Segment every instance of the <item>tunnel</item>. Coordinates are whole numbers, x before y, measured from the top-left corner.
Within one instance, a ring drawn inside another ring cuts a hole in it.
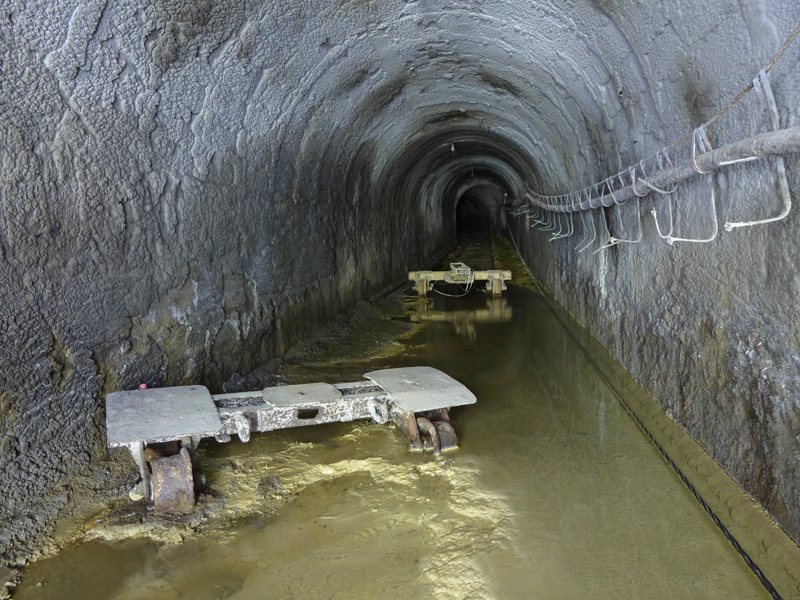
[[[730,159],[651,188],[637,182],[726,145],[798,126],[800,41],[792,43],[800,12],[795,0],[761,2],[602,0],[522,2],[344,1],[121,2],[58,0],[44,4],[10,0],[0,12],[2,202],[0,223],[0,564],[14,568],[41,552],[63,516],[73,511],[89,473],[102,488],[106,462],[104,397],[115,390],[195,384],[219,390],[232,378],[268,366],[322,324],[403,284],[408,272],[440,261],[465,232],[511,239],[537,280],[796,543],[800,539],[800,286],[797,214],[786,203],[800,188],[797,149],[777,149],[761,160]],[[627,201],[611,195],[634,184]],[[600,198],[606,205],[574,207]]]

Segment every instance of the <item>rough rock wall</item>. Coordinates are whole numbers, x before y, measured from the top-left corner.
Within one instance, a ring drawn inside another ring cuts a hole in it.
[[[0,319],[0,558],[12,562],[27,552],[26,540],[51,528],[56,513],[68,503],[73,477],[104,457],[104,393],[145,383],[158,386],[194,382],[216,389],[235,372],[245,373],[268,362],[315,326],[364,297],[369,297],[449,242],[448,218],[434,201],[428,208],[408,200],[415,187],[393,194],[379,187],[389,171],[377,164],[382,131],[375,121],[403,90],[406,81],[396,68],[383,69],[377,42],[344,47],[337,19],[354,35],[375,26],[368,11],[345,10],[336,17],[300,4],[277,2],[76,2],[5,2],[0,13],[1,62]]]
[[[12,562],[23,557],[27,541],[48,530],[70,497],[73,480],[103,458],[103,394],[112,389],[193,382],[217,388],[233,374],[262,366],[321,321],[396,280],[453,239],[459,200],[461,222],[476,222],[485,213],[502,225],[497,203],[518,199],[526,184],[546,193],[582,186],[676,139],[736,93],[771,55],[799,15],[793,0],[760,3],[622,0],[618,2],[370,1],[104,2],[10,0],[0,12],[0,337],[0,559]],[[797,437],[796,381],[792,372],[797,336],[791,332],[795,290],[791,218],[781,225],[729,236],[713,246],[669,249],[657,244],[648,223],[642,245],[576,256],[569,241],[550,243],[532,236],[526,247],[535,269],[555,292],[751,491],[797,533]],[[752,193],[777,203],[769,169],[735,168],[727,179],[717,178],[720,204],[750,215]],[[796,82],[775,82],[785,126],[795,121]],[[734,137],[761,124],[749,112],[724,132]],[[676,211],[676,225],[694,225],[692,211]],[[707,192],[687,186],[682,205]]]
[[[527,230],[522,219],[513,228],[534,271],[572,313],[593,333],[756,501],[766,508],[795,540],[800,540],[800,258],[795,242],[800,234],[800,220],[795,210],[780,222],[725,231],[724,223],[763,219],[780,214],[784,206],[779,187],[777,159],[736,165],[680,185],[673,195],[652,194],[640,201],[575,218],[576,236],[550,243],[550,234]],[[679,138],[710,118],[746,87],[800,22],[800,7],[792,3],[752,4],[730,11],[697,6],[692,11],[663,7],[656,26],[645,34],[636,28],[621,31],[630,47],[630,61],[639,65],[656,113],[637,108],[630,126],[656,120],[664,124],[667,137],[633,136],[606,146],[607,157],[600,170],[575,179],[565,177],[549,193],[571,191],[616,172]],[[715,147],[770,130],[769,116],[753,91],[706,129]],[[772,70],[771,79],[783,128],[799,126],[800,75],[797,70],[800,44],[794,43]],[[785,158],[789,187],[796,202],[800,188],[800,158],[791,154]],[[701,240],[717,237],[710,243],[675,242],[672,246],[660,237],[651,210],[657,211],[660,234],[667,235],[672,211],[672,236]],[[610,237],[637,240],[641,222],[641,241],[598,250]],[[675,161],[691,157],[691,142],[685,142],[671,152]],[[624,22],[636,24],[645,17],[627,2]],[[623,24],[623,7],[614,7],[609,14],[616,23]],[[597,240],[581,253],[575,248],[597,231]]]

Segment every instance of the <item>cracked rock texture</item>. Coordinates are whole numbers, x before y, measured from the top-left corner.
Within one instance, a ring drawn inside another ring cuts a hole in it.
[[[110,390],[194,382],[217,390],[232,377],[264,365],[331,316],[381,292],[453,242],[457,223],[494,231],[509,223],[535,273],[733,476],[800,540],[800,411],[797,219],[721,235],[712,244],[664,244],[645,211],[657,204],[664,225],[671,200],[676,231],[699,238],[710,228],[710,185],[722,221],[757,218],[780,211],[774,160],[736,166],[719,175],[685,184],[673,196],[642,201],[642,242],[577,254],[574,238],[552,242],[505,214],[502,204],[518,201],[526,185],[544,193],[571,192],[619,170],[687,134],[746,86],[800,20],[795,0],[742,3],[726,0],[524,2],[344,1],[118,2],[9,0],[0,11],[0,490],[0,562],[18,564],[46,534],[76,493],[75,481],[105,458],[103,398]],[[767,126],[758,99],[752,93],[708,129],[715,145],[755,134]],[[782,127],[798,125],[798,47],[792,46],[772,72]],[[601,231],[604,222],[620,237],[636,235],[636,202],[590,217]],[[800,171],[796,157],[786,158],[790,185],[796,193]]]

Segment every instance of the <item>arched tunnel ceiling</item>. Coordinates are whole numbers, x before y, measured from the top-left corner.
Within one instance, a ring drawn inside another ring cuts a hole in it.
[[[580,187],[669,142],[712,111],[741,86],[740,78],[713,74],[725,57],[716,49],[760,38],[778,39],[777,33],[764,25],[761,10],[719,1],[711,8],[684,1],[654,8],[647,3],[563,2],[515,3],[499,2],[293,3],[287,7],[271,2],[200,3],[160,2],[148,5],[60,2],[43,11],[18,1],[9,11],[7,39],[26,40],[9,64],[12,81],[37,80],[38,86],[8,90],[28,118],[9,121],[11,133],[33,149],[38,141],[20,123],[43,129],[44,153],[70,153],[70,136],[92,136],[99,148],[108,147],[108,183],[126,197],[144,183],[133,176],[124,184],[122,173],[142,173],[147,194],[204,195],[208,186],[230,187],[229,193],[245,197],[263,190],[293,197],[348,196],[330,189],[358,164],[361,193],[377,181],[393,183],[413,171],[413,181],[404,183],[411,197],[459,163],[435,161],[436,169],[419,168],[427,137],[434,135],[468,153],[471,142],[457,139],[493,140],[493,156],[517,171],[515,179],[543,193],[557,193]],[[127,140],[129,152],[120,154],[117,139]],[[725,26],[724,40],[709,35]],[[380,185],[367,193],[386,195]],[[759,65],[759,55],[742,61]],[[788,12],[790,2],[773,10]],[[65,176],[57,161],[56,176]],[[71,193],[84,193],[80,184]]]
[[[550,191],[561,188],[578,176],[597,175],[606,162],[620,162],[629,149],[617,150],[615,136],[642,138],[659,129],[657,123],[638,124],[628,97],[635,94],[637,105],[650,104],[645,83],[630,63],[634,52],[612,20],[591,5],[571,7],[568,16],[560,4],[518,5],[511,3],[495,6],[488,13],[480,4],[409,3],[389,20],[383,15],[346,34],[337,29],[346,7],[319,14],[320,37],[327,52],[297,92],[305,101],[299,111],[307,140],[317,136],[316,130],[330,128],[332,145],[339,149],[375,145],[374,176],[394,182],[413,172],[414,181],[437,179],[459,164],[462,153],[477,155],[476,148],[492,148],[490,155],[515,169],[517,181]],[[457,153],[442,152],[437,160],[426,160],[430,142],[447,151],[450,142],[458,146]],[[599,144],[604,156],[597,156]]]

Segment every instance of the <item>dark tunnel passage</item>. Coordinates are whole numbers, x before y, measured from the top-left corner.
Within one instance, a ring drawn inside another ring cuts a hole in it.
[[[576,233],[562,239],[535,228],[524,213],[526,189],[544,196],[577,192],[595,184],[621,187],[654,170],[656,160],[689,161],[699,125],[714,148],[773,129],[798,127],[800,43],[785,46],[769,71],[776,109],[752,92],[718,115],[757,76],[800,21],[797,1],[678,0],[657,6],[644,0],[555,2],[274,2],[270,1],[119,3],[55,0],[47,6],[13,0],[0,11],[0,168],[0,567],[22,565],[82,498],[115,488],[105,445],[104,398],[115,390],[195,384],[226,390],[256,371],[266,378],[289,349],[326,323],[406,282],[408,271],[430,267],[466,231],[513,239],[536,278],[795,541],[800,540],[800,293],[798,221],[793,212],[758,227],[737,225],[777,215],[800,187],[797,154],[735,164],[712,174],[695,167],[693,180],[606,208],[558,217]]]
[[[491,115],[465,109],[445,118],[432,119],[425,125],[425,134],[409,140],[403,149],[389,166],[389,177],[379,184],[384,197],[395,197],[403,204],[407,198],[417,198],[420,205],[435,210],[442,224],[442,231],[435,237],[438,243],[450,243],[460,231],[476,231],[489,234],[500,234],[506,227],[505,210],[521,198],[527,182],[537,178],[535,168],[528,153],[510,133],[503,135],[485,130],[482,125]]]
[[[501,226],[502,210],[509,196],[509,190],[504,185],[489,174],[474,176],[471,172],[469,179],[461,181],[456,187],[455,196],[456,229],[458,233],[469,232],[475,232],[490,235],[499,235],[505,228]]]

